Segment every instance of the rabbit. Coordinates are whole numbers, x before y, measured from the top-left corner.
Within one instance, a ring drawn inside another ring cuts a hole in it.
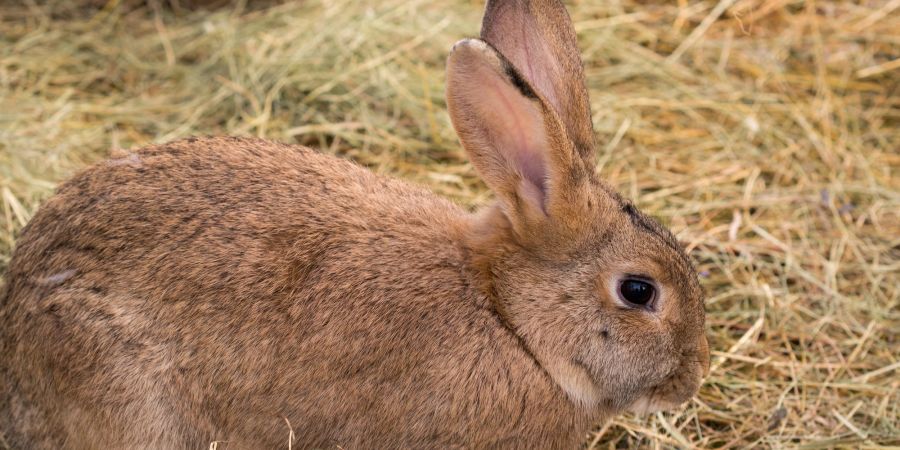
[[[564,5],[558,0],[492,0],[487,3],[480,37],[456,42],[447,59],[446,101],[452,124],[477,173],[496,196],[494,201],[473,213],[420,187],[376,174],[348,161],[303,147],[252,138],[228,137],[189,138],[145,148],[96,164],[61,185],[21,232],[0,298],[0,433],[9,448],[147,448],[151,449],[372,448],[572,449],[598,424],[628,410],[642,413],[675,407],[695,395],[709,365],[702,289],[690,260],[672,234],[595,175],[595,147],[588,96],[574,29]]]

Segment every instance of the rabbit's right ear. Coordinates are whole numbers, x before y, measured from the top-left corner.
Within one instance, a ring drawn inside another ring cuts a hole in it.
[[[591,170],[595,166],[594,139],[589,98],[575,30],[572,21],[561,0],[488,0],[484,14],[480,37],[510,61],[536,91],[553,107],[566,129],[568,137],[572,140],[585,163]]]
[[[586,178],[586,169],[570,140],[559,117],[554,110],[505,57],[484,41],[477,39],[465,39],[454,46],[447,63],[447,103],[452,122],[463,145],[480,175],[502,201],[504,212],[520,235],[527,234],[548,221],[565,222],[577,205],[579,189]]]

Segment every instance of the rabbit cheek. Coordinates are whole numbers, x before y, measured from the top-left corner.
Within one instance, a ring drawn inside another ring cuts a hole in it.
[[[651,384],[649,388],[645,389],[642,394],[627,410],[641,414],[656,412],[674,408],[687,401],[697,393],[708,364],[708,357],[701,346],[695,350],[681,354],[672,368],[663,372],[663,376],[660,382]]]
[[[677,361],[661,360],[659,355],[671,353],[665,348],[665,340],[657,333],[645,333],[637,331],[621,317],[612,318],[608,317],[601,322],[593,336],[592,342],[583,348],[578,358],[580,363],[587,368],[602,394],[604,408],[615,414],[624,411],[641,399],[647,393],[648,387],[660,384],[677,365]],[[632,314],[621,314],[628,317]]]
[[[702,367],[693,359],[689,359],[672,375],[661,384],[653,386],[628,409],[639,414],[645,414],[674,408],[687,401],[695,395],[699,388],[702,377]]]

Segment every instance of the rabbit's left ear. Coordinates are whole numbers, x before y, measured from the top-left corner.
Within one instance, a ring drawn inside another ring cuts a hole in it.
[[[585,84],[584,73],[575,31],[571,20],[561,0],[488,0],[482,24],[481,37],[503,55],[538,93],[552,106],[566,129],[567,135],[590,170],[594,168],[594,137],[589,99]]]
[[[566,135],[562,122],[554,111],[503,56],[479,38],[457,42],[448,58],[446,97],[451,120],[464,147],[482,178],[503,202],[504,212],[520,236],[536,234],[547,222],[566,223],[572,218],[579,217],[587,171]]]

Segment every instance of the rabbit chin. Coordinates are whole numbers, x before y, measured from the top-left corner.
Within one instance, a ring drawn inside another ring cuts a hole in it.
[[[661,411],[674,409],[685,403],[693,397],[696,393],[699,383],[693,388],[668,384],[661,385],[651,388],[648,392],[633,403],[626,409],[631,412],[641,415],[653,413]]]
[[[638,415],[645,415],[657,412],[674,409],[681,404],[679,403],[671,402],[655,398],[651,394],[640,398],[631,405],[627,410]]]

